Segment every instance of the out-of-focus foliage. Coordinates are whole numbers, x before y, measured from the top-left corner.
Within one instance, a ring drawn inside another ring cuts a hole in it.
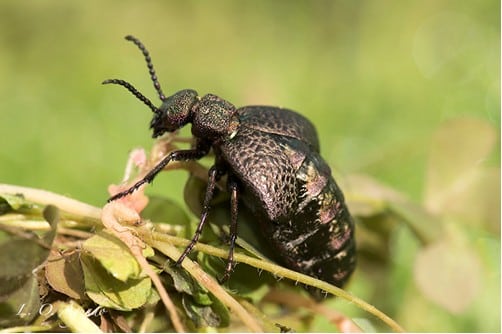
[[[447,121],[432,137],[424,188],[426,195],[422,205],[410,202],[406,196],[365,177],[357,176],[348,179],[351,190],[348,194],[349,206],[359,219],[358,239],[361,271],[358,277],[367,282],[363,287],[372,291],[374,303],[378,304],[377,300],[395,315],[396,319],[407,328],[419,331],[426,331],[430,328],[440,331],[463,330],[478,331],[498,328],[500,316],[500,168],[486,162],[495,147],[496,131],[487,123],[478,120],[464,118]]]
[[[166,94],[185,88],[218,94],[239,106],[249,104],[274,104],[297,110],[311,119],[319,131],[322,153],[332,167],[360,219],[357,236],[361,249],[360,267],[348,289],[394,317],[407,331],[500,331],[500,1],[318,1],[310,2],[272,1],[154,1],[64,2],[52,0],[37,2],[7,0],[0,2],[0,130],[2,137],[0,156],[0,182],[49,189],[99,206],[105,201],[107,185],[120,181],[128,152],[135,146],[151,147],[148,109],[121,89],[100,86],[101,80],[115,77],[127,79],[146,95],[156,100],[141,53],[121,38],[132,33],[147,44]],[[160,175],[148,192],[160,194],[182,205],[186,172],[174,171]],[[352,317],[367,318],[367,314],[338,299],[325,304]],[[77,298],[83,287],[65,281],[53,284]],[[322,316],[313,319],[315,330],[331,330]],[[30,298],[34,285],[25,287],[27,306],[38,307]],[[373,197],[373,206],[359,200],[359,196]],[[175,215],[187,223],[181,210]]]

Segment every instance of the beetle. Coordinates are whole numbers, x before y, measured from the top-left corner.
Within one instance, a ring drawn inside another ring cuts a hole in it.
[[[154,138],[179,129],[190,123],[195,143],[190,149],[178,150],[169,153],[141,179],[130,188],[114,195],[107,201],[113,201],[130,194],[146,183],[150,183],[162,169],[172,161],[196,160],[205,156],[212,150],[216,159],[208,172],[208,179],[200,219],[192,239],[176,263],[181,263],[197,243],[207,219],[217,181],[225,175],[230,196],[230,244],[226,268],[221,281],[228,279],[235,265],[233,255],[237,233],[238,205],[245,205],[256,219],[258,229],[275,254],[275,260],[286,267],[341,287],[354,271],[356,262],[356,247],[354,235],[354,222],[345,203],[344,195],[332,176],[330,168],[320,154],[320,147],[316,129],[308,119],[294,111],[283,108],[267,106],[246,106],[239,108],[212,93],[200,97],[195,90],[185,89],[167,97],[163,93],[155,72],[149,52],[139,39],[129,35],[126,40],[133,42],[140,50],[145,58],[154,87],[162,103],[157,107],[128,82],[120,79],[107,79],[102,84],[116,84],[124,87],[150,108],[154,114],[150,124]],[[313,295],[319,297],[319,290],[311,289]]]

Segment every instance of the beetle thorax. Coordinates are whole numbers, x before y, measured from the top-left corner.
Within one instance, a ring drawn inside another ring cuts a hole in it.
[[[211,94],[204,95],[192,111],[192,134],[199,138],[204,138],[214,140],[226,137],[235,131],[235,121],[234,117],[236,110],[235,106],[227,101]]]

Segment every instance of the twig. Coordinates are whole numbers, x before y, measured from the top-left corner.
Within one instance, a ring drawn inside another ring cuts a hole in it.
[[[182,263],[182,267],[189,272],[196,281],[212,293],[224,304],[238,316],[248,328],[254,332],[263,332],[262,328],[256,321],[247,311],[244,307],[225,291],[214,278],[210,276],[205,272],[195,263],[188,258],[186,258]],[[158,233],[153,234],[150,232],[143,230],[142,232],[138,231],[148,244],[157,249],[172,259],[176,260],[181,256],[181,252],[175,247],[170,244],[157,239],[153,236],[158,236]]]
[[[81,221],[90,220],[95,224],[100,224],[101,209],[73,199],[48,191],[38,189],[19,186],[4,184],[0,184],[0,193],[6,193],[14,195],[18,194],[22,194],[26,200],[46,205],[52,204],[56,206],[61,210],[68,213],[82,217]]]

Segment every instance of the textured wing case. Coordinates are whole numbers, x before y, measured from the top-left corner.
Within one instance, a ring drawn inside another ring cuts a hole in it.
[[[332,177],[330,168],[324,161],[317,150],[311,149],[319,146],[315,130],[307,120],[294,112],[284,109],[271,113],[258,107],[245,107],[242,117],[247,121],[242,122],[236,135],[227,143],[223,143],[220,147],[224,159],[229,162],[229,172],[235,175],[242,184],[242,200],[258,219],[264,235],[280,256],[277,260],[289,267],[340,286],[347,280],[355,267],[355,249],[353,221],[344,202],[343,194]],[[284,117],[289,118],[283,125]]]

